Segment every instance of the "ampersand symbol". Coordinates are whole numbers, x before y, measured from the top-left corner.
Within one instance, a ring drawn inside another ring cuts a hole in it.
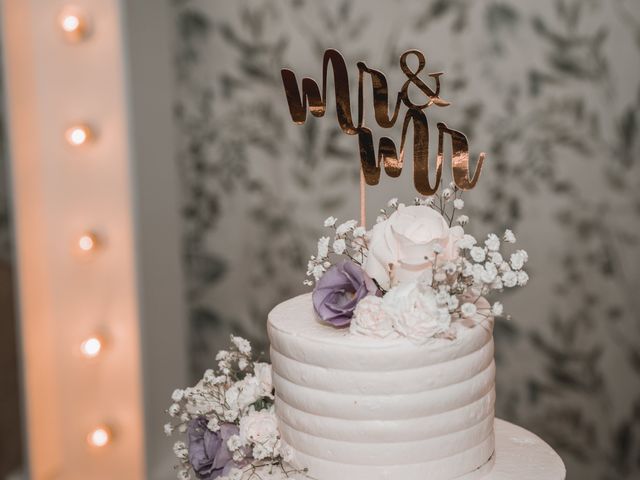
[[[426,59],[423,53],[418,50],[412,49],[403,53],[400,59],[400,65],[402,70],[408,79],[404,84],[401,90],[402,100],[408,108],[421,110],[433,104],[440,106],[446,106],[450,103],[439,98],[440,82],[439,78],[442,73],[433,73],[428,75],[436,79],[436,90],[435,92],[421,80],[418,76],[424,69],[426,64]],[[419,105],[412,103],[409,98],[408,89],[412,83],[424,93],[429,99],[426,103]],[[407,57],[412,54],[418,59],[418,66],[414,72],[407,64]]]

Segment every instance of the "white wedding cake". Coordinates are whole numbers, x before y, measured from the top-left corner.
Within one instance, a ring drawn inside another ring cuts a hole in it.
[[[493,356],[492,322],[480,320],[470,326],[456,325],[456,339],[434,338],[419,346],[402,338],[386,340],[350,334],[349,330],[333,328],[318,322],[310,295],[306,294],[281,303],[270,313],[268,324],[276,399],[275,408],[283,440],[292,447],[294,467],[308,468],[310,477],[325,480],[353,480],[400,479],[405,480],[477,478],[490,469],[494,447],[494,434],[495,366]]]
[[[298,469],[306,468],[310,477],[322,480],[383,480],[392,478],[441,480],[481,478],[491,468],[495,448],[494,427],[495,384],[494,344],[492,335],[494,316],[503,313],[499,301],[492,306],[484,297],[492,290],[526,284],[527,277],[522,268],[528,256],[520,249],[507,260],[499,252],[502,242],[497,235],[489,235],[482,246],[455,223],[455,212],[464,206],[454,185],[440,204],[417,199],[415,206],[406,206],[393,199],[374,227],[367,231],[351,220],[338,225],[332,216],[324,224],[334,230],[333,239],[324,236],[318,243],[318,252],[309,263],[307,284],[315,284],[314,292],[291,299],[275,307],[267,319],[275,394],[275,410],[283,443],[291,448],[291,463]],[[507,244],[516,240],[509,230],[503,238]],[[327,260],[337,255],[349,258],[338,263]]]
[[[180,460],[180,480],[246,480],[267,472],[277,478],[328,480],[471,480],[485,477],[494,466],[496,439],[494,429],[495,375],[493,321],[504,314],[501,302],[488,302],[492,292],[527,284],[528,277],[523,268],[528,258],[524,250],[506,253],[504,247],[517,241],[511,231],[479,241],[462,229],[469,219],[458,212],[464,207],[459,189],[452,186],[443,191],[442,200],[418,199],[409,207],[393,199],[370,230],[351,219],[339,224],[333,216],[324,221],[332,233],[319,239],[316,253],[310,259],[305,284],[314,286],[313,291],[278,304],[267,317],[271,364],[254,361],[249,341],[233,336],[231,349],[218,352],[216,369],[209,370],[195,387],[175,391],[168,413],[175,419],[164,427],[167,432],[186,433],[188,443],[177,441],[173,449]]]
[[[440,73],[428,74],[437,84],[434,91],[416,77],[426,64],[424,53],[410,49],[400,57],[400,65],[408,78],[397,96],[395,112],[389,117],[388,88],[383,74],[359,62],[358,124],[352,122],[347,66],[339,52],[329,49],[323,60],[323,95],[315,80],[303,78],[302,93],[292,70],[281,71],[292,120],[304,124],[308,108],[316,118],[325,115],[327,67],[332,66],[339,126],[346,134],[358,136],[361,165],[361,219],[340,222],[332,215],[323,222],[329,233],[318,240],[316,253],[309,258],[305,283],[314,291],[280,303],[267,316],[271,364],[255,361],[249,341],[232,335],[230,349],[217,352],[217,367],[207,371],[196,386],[173,392],[166,432],[186,435],[174,444],[179,480],[239,480],[289,478],[323,480],[471,480],[494,476],[497,459],[494,425],[495,375],[493,321],[503,315],[503,304],[492,299],[493,293],[528,284],[527,252],[511,248],[517,239],[511,230],[477,239],[464,230],[470,218],[464,214],[463,191],[472,189],[478,181],[485,155],[480,155],[471,174],[468,143],[465,135],[438,122],[438,148],[434,186],[429,183],[428,122],[423,110],[430,106],[445,107],[450,103],[440,97]],[[382,168],[393,178],[402,170],[406,130],[411,122],[414,135],[414,184],[420,195],[409,206],[391,198],[370,229],[366,224],[365,184],[377,185]],[[401,102],[407,107],[399,157],[392,139],[380,138],[378,157],[374,152],[372,131],[364,126],[363,81],[365,73],[372,79],[376,123],[386,129],[396,123]],[[451,181],[446,187],[442,182],[445,140],[451,140]],[[424,104],[412,104],[407,90],[413,85],[429,98]],[[415,56],[419,66],[413,74],[405,59]]]

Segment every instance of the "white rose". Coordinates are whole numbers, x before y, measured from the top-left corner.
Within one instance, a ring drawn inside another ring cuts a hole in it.
[[[259,383],[261,396],[265,396],[273,399],[272,390],[273,392],[272,368],[271,364],[266,363],[256,362],[254,365],[254,372],[255,376]]]
[[[252,410],[240,419],[239,431],[240,437],[244,444],[259,444],[272,452],[278,442],[279,434],[276,416],[273,409],[257,411]]]
[[[396,332],[417,343],[422,343],[437,334],[447,331],[450,325],[451,317],[447,306],[439,307],[436,298],[435,292],[430,288],[420,288],[414,283],[406,283],[393,288],[384,296],[382,305],[385,312],[391,319]]]
[[[261,398],[261,389],[260,382],[253,375],[247,375],[244,379],[237,383],[240,390],[237,402],[239,410],[243,410]]]
[[[414,280],[427,269],[431,270],[435,256],[434,249],[438,244],[443,250],[438,256],[439,260],[446,261],[456,258],[458,254],[457,241],[463,237],[464,232],[461,226],[450,227],[442,215],[430,207],[422,206],[401,206],[385,220],[375,225],[367,235],[369,250],[368,256],[363,266],[366,273],[377,281],[383,289],[387,289],[400,283]]]
[[[372,295],[368,295],[357,304],[350,326],[351,333],[382,338],[386,338],[394,333],[393,325],[390,317],[382,308],[383,298]]]

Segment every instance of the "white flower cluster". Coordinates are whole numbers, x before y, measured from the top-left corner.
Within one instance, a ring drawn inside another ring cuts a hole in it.
[[[501,239],[495,234],[489,234],[482,245],[472,236],[467,234],[459,241],[458,245],[461,250],[461,259],[455,266],[455,272],[459,273],[456,280],[466,286],[469,291],[473,295],[485,296],[493,290],[501,291],[505,288],[527,285],[529,277],[523,268],[528,260],[528,253],[523,250],[517,250],[508,257],[504,252],[500,252],[502,245]],[[512,244],[516,242],[515,235],[510,230],[506,230],[502,239],[505,243]],[[495,312],[498,316],[502,313]],[[499,306],[495,309],[500,310]]]
[[[302,283],[309,286],[313,285],[315,281],[319,280],[326,271],[332,264],[329,258],[331,254],[347,256],[350,260],[359,265],[365,261],[367,254],[366,229],[358,224],[357,220],[348,220],[340,224],[335,217],[331,216],[324,221],[324,226],[334,230],[332,237],[326,236],[321,237],[318,241],[317,248],[317,254],[310,257],[307,268],[307,277],[311,277],[315,280],[307,279]]]
[[[470,318],[480,313],[476,305],[478,301],[482,300],[493,291],[501,291],[505,288],[509,288],[526,285],[529,278],[523,268],[528,259],[528,254],[523,250],[517,250],[506,259],[506,254],[500,251],[504,243],[512,244],[516,242],[515,235],[509,230],[505,230],[502,241],[496,234],[490,233],[481,245],[473,236],[466,234],[458,241],[459,255],[457,259],[442,264],[436,263],[433,273],[433,279],[432,288],[436,291],[440,303],[449,305],[450,313],[462,318]],[[494,302],[491,308],[490,314],[496,316],[503,316],[503,305],[499,302]]]
[[[368,296],[358,303],[349,329],[352,333],[383,338],[405,337],[417,344],[421,344],[434,337],[451,337],[455,334],[451,327],[452,315],[447,305],[441,305],[437,296],[431,287],[423,282],[419,281],[401,284],[391,289],[384,297]]]
[[[281,441],[273,405],[274,396],[271,364],[256,362],[252,359],[252,347],[245,338],[231,336],[231,348],[221,351],[216,355],[217,369],[206,371],[202,379],[193,387],[175,390],[171,397],[172,403],[166,411],[172,420],[164,426],[165,433],[170,436],[175,432],[186,433],[191,422],[204,419],[207,429],[215,435],[231,425],[237,433],[227,439],[225,448],[230,452],[238,468],[232,468],[226,476],[217,478],[221,480],[234,480],[242,478],[247,469],[255,468],[256,461],[271,465],[281,465],[290,455],[290,449]],[[182,440],[174,443],[174,453],[180,462],[178,478],[185,480],[194,478],[187,445]]]
[[[352,219],[339,224],[337,217],[331,216],[324,220],[324,227],[334,229],[332,236],[324,236],[319,239],[317,245],[317,253],[311,256],[308,262],[304,285],[313,286],[332,265],[331,255],[342,255],[347,257],[354,263],[360,266],[364,265],[367,259],[370,246],[368,240],[368,233],[365,227],[359,225],[357,221]],[[440,193],[429,197],[415,197],[414,206],[429,206],[442,215],[450,227],[454,222],[454,213],[464,207],[464,201],[460,198],[461,192],[453,182]],[[379,211],[376,224],[388,220],[390,216],[399,209],[405,208],[405,204],[399,202],[397,198],[392,198],[387,202],[387,206]],[[459,215],[455,221],[461,225],[465,225],[469,220],[466,215]]]
[[[485,299],[491,292],[528,284],[529,276],[523,269],[528,260],[528,253],[521,249],[506,253],[503,247],[517,242],[512,230],[506,230],[501,237],[490,233],[482,243],[461,228],[470,221],[466,215],[455,216],[465,205],[455,188],[446,188],[441,194],[425,199],[416,199],[415,207],[405,207],[393,198],[387,206],[395,210],[389,216],[384,209],[378,223],[366,236],[369,243],[368,257],[363,266],[364,270],[384,288],[382,297],[370,296],[360,301],[355,310],[350,326],[351,333],[383,338],[401,335],[419,344],[433,337],[454,337],[456,330],[451,324],[456,320],[478,322],[489,317],[503,316],[503,305],[497,301],[491,304]],[[454,208],[450,213],[446,212],[448,204]],[[429,210],[420,210],[423,205]]]

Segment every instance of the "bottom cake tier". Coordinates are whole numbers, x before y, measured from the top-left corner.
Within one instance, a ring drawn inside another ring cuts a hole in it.
[[[316,320],[310,295],[302,295],[278,305],[270,314],[268,325],[276,400],[276,411],[283,439],[293,450],[293,463],[296,468],[308,468],[309,476],[319,480],[381,480],[385,479],[424,480],[472,479],[482,477],[490,468],[495,448],[494,431],[495,371],[491,320],[479,319],[475,325],[457,325],[456,339],[433,339],[422,345],[413,344],[406,339],[383,340],[352,335],[348,331],[325,326]]]
[[[489,462],[470,474],[465,475],[456,480],[565,480],[566,470],[562,460],[552,448],[536,435],[516,425],[497,419],[493,422],[496,442],[495,451]],[[241,480],[255,480],[257,474],[261,480],[310,480],[309,476],[302,473],[296,473],[291,465],[280,466],[248,467]],[[421,478],[428,480],[432,477],[426,474]],[[329,480],[326,478],[316,477],[322,480]]]

